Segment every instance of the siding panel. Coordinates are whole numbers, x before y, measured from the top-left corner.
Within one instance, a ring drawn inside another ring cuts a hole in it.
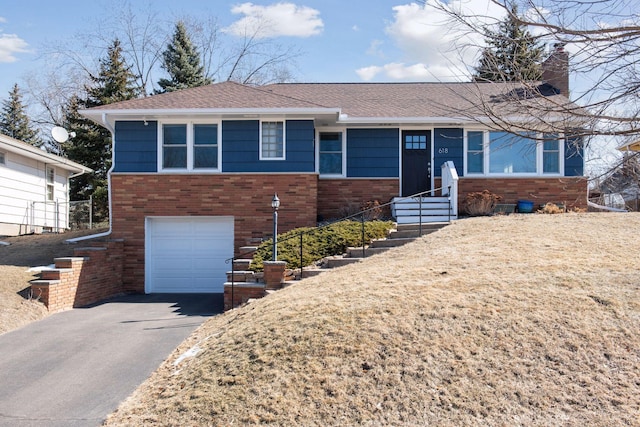
[[[314,154],[314,126],[312,120],[286,120],[286,160],[259,160],[259,136],[260,126],[257,120],[247,121],[223,121],[222,128],[222,164],[223,172],[272,172],[276,173],[283,172],[314,172],[315,165]]]
[[[447,161],[453,161],[459,176],[463,176],[464,155],[463,136],[463,128],[434,128],[434,159],[432,169],[435,177],[441,177],[441,165]]]
[[[374,177],[399,178],[399,129],[395,128],[383,129],[347,129],[347,177]]]
[[[146,121],[147,125],[142,121],[118,121],[115,125],[116,136],[115,151],[115,172],[157,172],[157,121]]]

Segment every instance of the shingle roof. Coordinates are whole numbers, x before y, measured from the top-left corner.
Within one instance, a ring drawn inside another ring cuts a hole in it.
[[[348,117],[367,118],[396,118],[471,117],[486,116],[487,108],[513,114],[523,107],[507,108],[516,98],[521,102],[531,105],[547,104],[566,105],[570,101],[547,85],[545,96],[533,96],[523,85],[514,83],[284,83],[255,87],[247,86],[232,82],[225,82],[96,107],[87,111],[108,111],[131,112],[138,110],[174,110],[205,109],[209,110],[270,109],[336,109]]]
[[[312,102],[300,99],[291,99],[285,95],[281,95],[262,90],[258,88],[239,84],[233,81],[214,84],[165,93],[127,101],[123,101],[92,108],[92,110],[150,110],[195,109],[215,109],[270,108],[316,108],[319,106]]]

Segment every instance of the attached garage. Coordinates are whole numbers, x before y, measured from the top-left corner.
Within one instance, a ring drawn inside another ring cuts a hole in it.
[[[234,243],[234,218],[229,216],[211,217],[146,217],[145,252],[145,293],[223,293],[227,272],[232,266],[224,261],[233,257]]]

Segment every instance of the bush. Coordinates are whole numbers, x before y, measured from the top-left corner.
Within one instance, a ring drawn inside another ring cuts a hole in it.
[[[302,262],[303,266],[308,266],[325,257],[345,253],[348,247],[362,246],[362,226],[360,221],[344,221],[319,228],[300,228],[278,235],[278,260],[287,262],[289,268],[300,268],[300,233],[302,233],[302,244],[303,250]],[[376,239],[385,238],[394,225],[392,221],[366,221],[365,226],[365,245]],[[259,271],[263,269],[263,262],[272,259],[273,240],[270,239],[261,243],[253,258],[251,270]]]
[[[496,195],[488,190],[470,193],[465,196],[464,203],[466,213],[471,216],[482,216],[491,215],[497,203],[502,200],[501,196]]]
[[[539,211],[538,209],[538,213],[549,214],[558,214],[563,213],[565,212],[564,208],[557,205],[553,203],[546,203]]]

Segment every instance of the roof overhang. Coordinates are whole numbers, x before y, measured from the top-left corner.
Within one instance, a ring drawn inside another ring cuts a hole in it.
[[[622,145],[623,146],[618,147],[617,149],[624,152],[625,151],[640,151],[640,140],[636,140]]]
[[[259,119],[273,117],[296,117],[323,118],[336,120],[341,112],[339,108],[246,108],[218,109],[205,108],[201,109],[91,109],[79,110],[80,114],[101,125],[112,126],[119,120],[153,120],[206,117],[210,118],[241,119]]]
[[[63,157],[52,154],[38,148],[2,134],[0,134],[0,150],[4,150],[21,155],[21,156],[45,163],[50,165],[54,165],[71,172],[77,174],[92,172],[92,169],[72,161]]]

